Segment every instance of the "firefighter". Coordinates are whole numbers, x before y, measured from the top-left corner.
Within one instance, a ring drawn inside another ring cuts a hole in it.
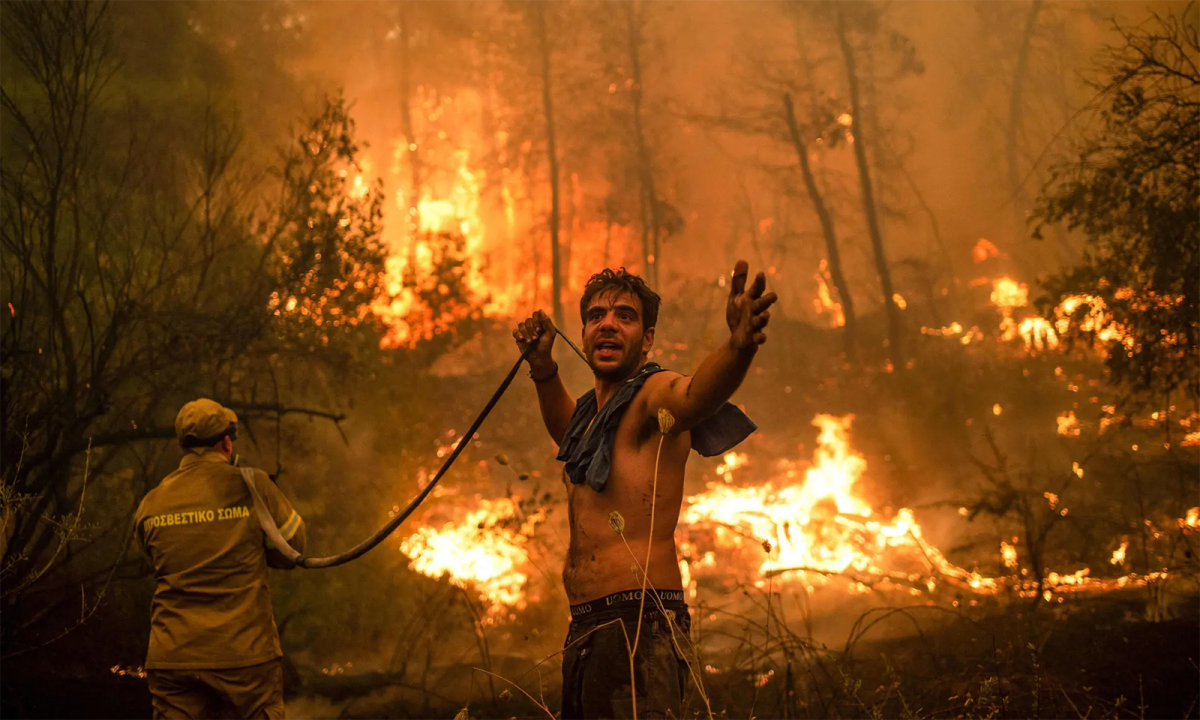
[[[243,475],[232,452],[237,430],[237,414],[210,399],[201,399],[185,404],[175,419],[175,430],[184,454],[180,466],[145,496],[136,513],[135,539],[151,563],[157,587],[152,601],[150,641],[145,665],[155,718],[283,718],[285,714],[282,685],[281,646],[273,615],[267,567],[290,568],[293,563],[267,543],[248,484],[251,479],[285,540],[301,553],[305,545],[305,524],[284,495],[261,469]]]

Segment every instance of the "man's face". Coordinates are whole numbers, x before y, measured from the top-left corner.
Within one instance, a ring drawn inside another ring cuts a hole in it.
[[[654,328],[643,329],[641,300],[633,294],[617,290],[609,290],[600,293],[591,300],[584,314],[583,340],[584,352],[591,364],[596,377],[609,380],[624,380],[632,375],[642,363],[644,354],[650,350],[654,337]]]

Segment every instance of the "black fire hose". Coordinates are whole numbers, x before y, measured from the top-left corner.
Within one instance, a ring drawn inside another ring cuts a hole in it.
[[[433,478],[419,494],[398,514],[379,530],[354,548],[334,556],[314,558],[300,556],[295,561],[297,566],[309,569],[328,568],[346,563],[363,555],[375,547],[395,531],[417,508],[427,497],[453,464],[505,392],[515,377],[527,355],[536,347],[536,343],[530,343],[469,428],[461,437],[454,449]]]

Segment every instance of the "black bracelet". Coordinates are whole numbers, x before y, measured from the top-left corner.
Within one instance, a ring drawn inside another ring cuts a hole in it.
[[[558,375],[559,367],[556,361],[554,370],[551,374],[544,378],[535,378],[531,369],[529,376],[535,383],[540,384],[548,382],[553,379]]]

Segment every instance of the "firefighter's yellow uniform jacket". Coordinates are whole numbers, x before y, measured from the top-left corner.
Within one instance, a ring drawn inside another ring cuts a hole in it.
[[[150,561],[156,581],[146,668],[168,670],[241,668],[269,661],[283,656],[274,619],[268,581],[268,564],[282,566],[282,556],[265,545],[265,536],[254,510],[252,498],[239,469],[218,452],[185,455],[176,471],[145,496],[136,513],[136,538]],[[285,539],[301,553],[305,543],[305,524],[279,489],[262,470],[254,470],[255,483]]]

